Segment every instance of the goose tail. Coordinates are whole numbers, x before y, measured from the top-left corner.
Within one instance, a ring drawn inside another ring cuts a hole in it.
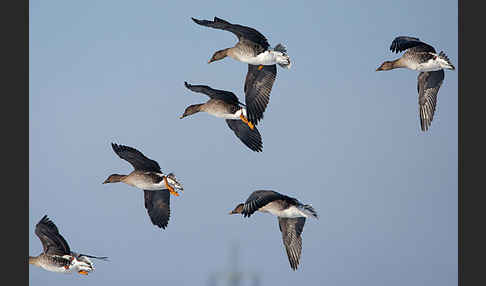
[[[314,208],[310,205],[303,205],[302,208],[303,210],[306,214],[315,218],[318,219],[318,215]]]
[[[276,52],[279,52],[277,56],[277,63],[282,67],[288,69],[290,69],[291,65],[290,57],[287,54],[287,50],[285,46],[282,44],[280,43],[276,45],[273,50]]]
[[[447,55],[442,51],[441,51],[438,56],[439,59],[443,61],[441,61],[441,66],[446,69],[455,70],[455,68],[453,64],[451,62]]]

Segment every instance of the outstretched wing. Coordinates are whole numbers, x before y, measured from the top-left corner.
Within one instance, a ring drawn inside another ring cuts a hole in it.
[[[236,35],[239,40],[243,38],[261,46],[263,50],[267,50],[269,48],[269,44],[265,36],[264,36],[254,28],[249,27],[236,24],[232,24],[220,18],[214,17],[214,21],[206,20],[200,20],[193,18],[191,19],[197,24],[217,29],[225,30],[231,32]]]
[[[152,223],[160,228],[164,229],[167,227],[170,216],[170,194],[168,190],[152,191],[144,190],[144,197],[145,207],[152,222]]]
[[[433,119],[437,101],[437,94],[440,87],[444,79],[444,72],[441,68],[441,70],[428,72],[421,72],[418,76],[417,91],[418,89],[419,114],[421,126],[421,131],[427,131]]]
[[[285,247],[291,268],[295,271],[299,264],[301,255],[302,247],[302,240],[301,233],[302,233],[306,218],[304,217],[290,218],[286,218],[278,217],[279,227],[282,234],[283,243]]]
[[[248,119],[254,124],[257,124],[263,118],[263,114],[268,104],[272,88],[276,78],[277,70],[276,65],[263,65],[260,70],[258,65],[253,65],[249,64],[244,86],[245,98]]]
[[[241,120],[226,119],[226,122],[231,130],[233,130],[235,134],[247,147],[256,152],[261,152],[263,147],[261,135],[256,127],[252,130],[248,125]]]
[[[239,105],[239,101],[237,97],[234,93],[228,91],[215,89],[205,85],[193,85],[189,84],[186,82],[184,82],[185,86],[190,90],[194,92],[201,93],[202,93],[208,96],[212,99],[218,99],[223,101],[229,104],[235,105]]]
[[[300,203],[296,199],[283,195],[275,191],[267,190],[257,190],[252,193],[244,203],[242,213],[244,217],[250,217],[255,211],[271,202],[278,200],[283,200],[290,203],[298,205]]]
[[[435,49],[431,46],[421,41],[417,38],[405,36],[399,36],[394,39],[391,44],[390,49],[392,52],[400,53],[399,52],[412,48],[416,47],[416,49],[421,51],[424,52],[430,52],[435,53]]]
[[[134,148],[127,146],[115,144],[116,143],[111,143],[113,149],[116,154],[121,158],[127,161],[132,165],[135,170],[150,171],[157,172],[161,172],[159,164],[155,161],[150,159],[145,156],[139,151]]]
[[[71,253],[69,245],[63,237],[59,232],[57,227],[45,214],[40,221],[36,224],[35,233],[39,238],[43,246],[43,251],[45,254],[58,255],[62,256]]]

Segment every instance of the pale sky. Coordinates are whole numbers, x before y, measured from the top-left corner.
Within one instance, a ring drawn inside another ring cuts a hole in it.
[[[110,257],[110,262],[94,261],[96,270],[87,276],[58,274],[29,265],[29,285],[133,285],[137,283],[163,283],[167,285],[206,285],[210,275],[231,268],[228,259],[232,243],[238,243],[240,252],[237,267],[246,273],[259,273],[261,285],[367,285],[372,286],[457,285],[457,186],[458,72],[447,70],[440,90],[434,119],[428,133],[421,132],[418,114],[417,72],[403,69],[381,72],[374,71],[384,61],[400,57],[388,50],[395,36],[414,36],[446,53],[454,65],[458,67],[457,1],[316,1],[311,3],[295,1],[234,2],[220,1],[180,1],[169,4],[163,1],[108,1],[30,1],[29,32],[30,125],[29,172],[29,254],[38,255],[43,247],[33,232],[36,224],[45,213],[54,221],[74,251]],[[263,153],[255,153],[244,146],[221,119],[201,113],[181,120],[180,116],[188,105],[207,101],[206,96],[186,90],[184,81],[232,91],[244,102],[243,85],[248,66],[229,58],[208,65],[207,61],[216,50],[233,46],[237,38],[230,33],[196,25],[190,18],[211,19],[215,16],[256,29],[266,36],[271,46],[284,43],[292,60],[292,69],[279,68],[264,119],[258,126],[263,139]],[[158,162],[164,172],[174,172],[186,189],[180,197],[171,197],[171,217],[166,231],[153,226],[144,207],[142,191],[124,184],[101,184],[111,173],[129,173],[133,168],[112,151],[110,142],[131,146]],[[291,271],[275,216],[260,213],[247,218],[227,213],[257,189],[271,189],[313,205],[320,216],[319,220],[308,218],[304,227],[302,256],[298,271]]]

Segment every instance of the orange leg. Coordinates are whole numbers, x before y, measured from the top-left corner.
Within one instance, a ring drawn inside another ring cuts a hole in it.
[[[84,275],[88,275],[88,272],[83,270],[79,270],[81,271],[78,271],[78,273]]]
[[[164,182],[170,193],[174,195],[175,196],[179,196],[178,192],[173,189],[175,188],[173,188],[169,185],[167,181],[166,176],[163,177]]]
[[[240,116],[240,119],[250,127],[250,129],[254,130],[252,129],[254,129],[254,125],[249,121],[248,120],[242,113]]]
[[[263,69],[263,65],[259,65],[261,66],[257,66],[259,67],[256,69],[261,70]]]

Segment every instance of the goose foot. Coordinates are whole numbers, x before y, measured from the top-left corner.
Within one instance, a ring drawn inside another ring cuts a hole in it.
[[[179,196],[179,193],[172,188],[168,183],[166,176],[163,177],[164,182],[170,193],[174,195],[175,196]]]
[[[249,121],[248,120],[242,113],[240,116],[240,118],[241,120],[248,125],[251,130],[255,129],[254,128],[254,125]]]

